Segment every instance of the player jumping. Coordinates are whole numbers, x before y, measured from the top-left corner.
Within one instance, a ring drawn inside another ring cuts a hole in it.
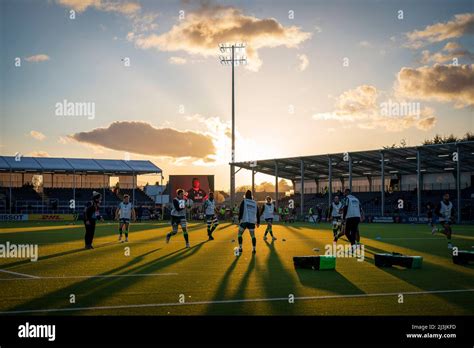
[[[277,238],[273,236],[272,226],[274,217],[275,207],[270,196],[266,196],[266,202],[262,208],[260,216],[261,215],[263,215],[264,219],[267,223],[267,226],[264,235],[263,239],[267,241],[267,235],[269,232],[271,236],[273,241],[277,240]]]
[[[136,216],[135,211],[131,202],[129,202],[129,195],[125,194],[123,197],[123,202],[121,202],[116,210],[115,217],[116,220],[119,219],[119,237],[118,241],[128,242],[128,236],[129,230],[130,220],[136,221]],[[125,235],[125,239],[126,240],[122,241],[122,236],[123,232]]]
[[[436,217],[438,215],[440,225],[444,228],[440,232],[447,236],[448,243],[448,250],[453,248],[451,241],[452,231],[451,225],[454,219],[454,208],[452,202],[450,201],[450,197],[448,193],[443,194],[443,200],[439,203],[435,210]],[[434,228],[432,232],[433,234],[437,231]]]
[[[331,204],[329,214],[329,218],[331,222],[332,220],[333,231],[333,235],[335,239],[338,234],[342,228],[342,211],[343,205],[341,201],[340,203],[339,196],[334,196],[334,200]]]
[[[208,199],[204,201],[204,206],[205,216],[207,224],[207,231],[209,240],[214,240],[212,234],[219,224],[216,212],[217,212],[215,199],[214,198],[214,194],[213,192],[209,192]]]
[[[190,247],[188,236],[187,228],[186,215],[186,203],[184,197],[184,190],[178,188],[177,192],[177,196],[173,200],[171,214],[171,219],[172,231],[166,235],[166,243],[169,243],[171,236],[176,235],[178,231],[178,225],[182,225],[181,226],[186,244],[186,248]]]
[[[255,253],[256,249],[255,226],[258,228],[260,224],[260,216],[258,212],[257,202],[252,198],[252,192],[249,190],[247,190],[244,198],[240,205],[239,212],[239,221],[240,223],[238,232],[239,254],[240,256],[242,253],[242,243],[243,239],[242,236],[245,230],[245,229],[249,229],[250,234],[252,239],[252,244],[253,248],[252,252]]]

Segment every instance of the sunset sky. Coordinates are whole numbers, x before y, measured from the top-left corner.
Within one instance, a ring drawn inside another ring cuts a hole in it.
[[[246,42],[248,65],[236,67],[236,161],[373,149],[405,140],[408,146],[416,145],[438,133],[461,135],[474,129],[474,9],[472,0],[396,1],[392,0],[328,1],[164,1],[52,0],[48,1],[1,0],[1,57],[0,154],[44,156],[124,159],[127,151],[132,159],[149,159],[163,169],[166,178],[171,174],[215,174],[217,189],[229,189],[231,85],[231,67],[220,65],[218,44],[222,42]],[[56,115],[56,104],[65,101],[95,103],[95,117]],[[388,101],[418,103],[420,114],[388,115],[384,113],[382,105]],[[242,170],[237,176],[237,185],[249,184],[250,174]],[[272,179],[257,175],[257,182]],[[76,19],[70,19],[72,9]]]

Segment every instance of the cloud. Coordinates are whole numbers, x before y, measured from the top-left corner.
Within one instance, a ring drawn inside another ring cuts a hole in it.
[[[31,157],[51,157],[48,152],[42,151],[32,151],[34,152],[27,153],[26,156]]]
[[[474,64],[468,65],[439,65],[437,64],[431,67],[425,66],[417,68],[412,68],[404,67],[398,72],[397,79],[396,93],[401,96],[412,99],[433,100],[443,102],[452,102],[456,108],[460,108],[474,105]]]
[[[108,12],[115,12],[120,13],[126,15],[131,15],[136,13],[140,11],[141,7],[139,3],[126,1],[97,0],[57,0],[57,3],[61,5],[72,9],[78,12],[83,12],[89,8],[94,8],[97,10]]]
[[[186,58],[173,56],[168,59],[169,63],[175,65],[182,65],[186,64],[187,60],[185,59]]]
[[[297,55],[300,61],[299,66],[299,70],[302,71],[306,70],[309,64],[309,60],[307,56],[308,55],[303,54],[299,54]]]
[[[406,44],[407,47],[418,48],[425,46],[426,44],[440,42],[460,37],[466,34],[474,35],[474,13],[456,14],[453,20],[447,22],[434,24],[427,26],[422,30],[416,30],[406,34],[408,41]]]
[[[46,61],[50,60],[50,58],[48,55],[44,54],[40,54],[36,55],[30,56],[24,59],[29,62],[34,62],[34,63]]]
[[[40,141],[44,140],[47,137],[44,134],[38,131],[33,130],[31,131],[30,131],[29,135],[33,138]]]
[[[372,47],[372,45],[369,41],[363,40],[365,41],[360,41],[359,44],[359,46],[363,47],[368,48]]]
[[[284,26],[273,18],[260,19],[253,16],[244,14],[242,10],[230,6],[210,5],[206,3],[197,10],[186,14],[186,17],[168,31],[162,34],[135,34],[129,35],[129,40],[133,41],[137,47],[144,49],[155,49],[170,52],[183,51],[192,55],[200,55],[206,57],[214,57],[219,53],[218,48],[219,43],[234,42],[243,42],[247,43],[246,54],[249,60],[247,68],[254,71],[258,71],[262,64],[257,51],[262,48],[270,48],[282,46],[295,49],[301,43],[309,39],[312,34],[308,32],[304,32],[297,26]]]
[[[428,64],[432,62],[435,63],[445,63],[449,61],[453,62],[455,59],[466,58],[470,60],[474,60],[474,53],[462,48],[458,43],[454,42],[448,42],[443,48],[441,52],[436,52],[438,53],[431,54],[429,50],[423,50],[422,55],[420,61],[423,64]]]
[[[99,146],[114,150],[152,156],[185,157],[199,158],[202,159],[215,154],[215,148],[211,138],[205,134],[191,131],[181,131],[170,128],[156,128],[146,122],[132,121],[117,121],[104,128],[98,128],[91,131],[76,133],[69,137],[79,142]]]
[[[360,128],[365,129],[373,129],[382,128],[388,131],[399,131],[414,127],[421,130],[428,130],[434,127],[437,119],[432,108],[424,107],[422,110],[419,104],[414,105],[418,107],[408,108],[406,103],[402,101],[388,101],[396,108],[390,107],[388,113],[384,111],[384,103],[378,104],[377,101],[381,94],[374,86],[366,85],[361,85],[354,89],[348,90],[344,92],[336,99],[334,111],[323,113],[318,113],[312,116],[313,120],[322,121],[334,121],[343,122],[345,127],[354,123]]]

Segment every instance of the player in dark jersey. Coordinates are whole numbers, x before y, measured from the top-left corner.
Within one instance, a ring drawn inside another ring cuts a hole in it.
[[[192,188],[187,191],[187,198],[191,200],[196,203],[202,203],[206,197],[206,192],[200,188],[200,182],[198,178],[193,178],[192,183]]]
[[[93,193],[92,201],[88,204],[84,210],[84,223],[86,232],[85,233],[85,249],[93,249],[93,245],[92,245],[95,232],[96,224],[97,220],[104,221],[100,213],[101,194],[95,191]]]
[[[427,211],[428,225],[433,229],[431,230],[432,234],[433,234],[437,232],[437,228],[435,226],[433,214],[433,206],[431,202],[428,202],[426,206]]]

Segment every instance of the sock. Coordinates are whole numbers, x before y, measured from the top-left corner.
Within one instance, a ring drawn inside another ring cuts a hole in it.
[[[270,227],[269,232],[272,237],[274,237],[273,234],[272,227]]]
[[[128,238],[128,229],[125,233],[125,237]]]
[[[216,225],[218,224],[214,225],[211,229],[210,233],[212,234],[214,232],[218,225]]]
[[[254,236],[252,239],[252,245],[254,249],[256,246],[256,239]]]
[[[184,238],[187,245],[189,243],[188,234],[186,230],[184,231],[183,232]]]
[[[243,240],[242,236],[238,236],[238,239],[239,247],[242,248],[242,244]]]
[[[208,235],[210,235],[211,231],[212,233],[210,225],[207,226],[207,231]]]

